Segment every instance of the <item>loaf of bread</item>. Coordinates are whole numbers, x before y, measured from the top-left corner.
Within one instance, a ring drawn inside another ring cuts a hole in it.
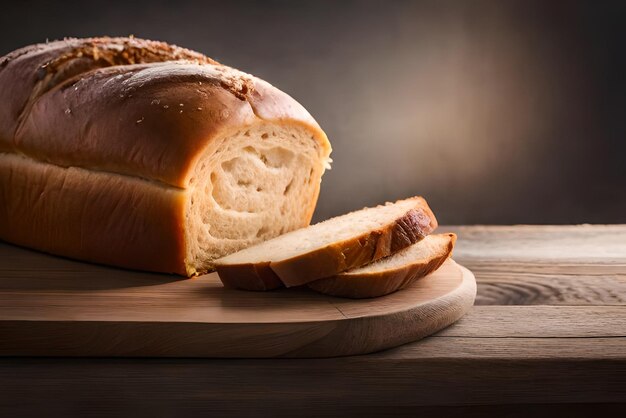
[[[264,81],[218,63],[198,53],[162,43],[131,38],[67,39],[23,48],[0,59],[0,238],[9,242],[68,257],[129,268],[192,275],[213,269],[213,260],[256,243],[309,224],[319,192],[321,177],[328,164],[331,149],[327,137],[307,111],[291,97]]]

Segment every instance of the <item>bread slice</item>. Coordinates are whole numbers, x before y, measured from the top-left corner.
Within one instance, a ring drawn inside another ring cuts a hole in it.
[[[308,287],[321,293],[336,296],[352,298],[371,298],[385,295],[406,287],[415,281],[437,270],[451,255],[456,239],[455,233],[430,235],[415,244],[388,257],[360,268],[347,271],[328,278],[322,279],[309,283]]]
[[[422,239],[436,228],[437,222],[426,201],[419,196],[371,208],[367,208],[330,219],[312,226],[291,232],[216,260],[214,264],[223,283],[227,287],[251,290],[268,290],[283,286],[291,287],[301,285],[357,267],[362,266],[394,253]]]

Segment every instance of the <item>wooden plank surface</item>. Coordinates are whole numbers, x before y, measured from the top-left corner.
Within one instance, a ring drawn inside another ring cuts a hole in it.
[[[133,411],[133,416],[180,416],[183,412],[216,416],[336,416],[356,416],[355,412],[377,411],[376,416],[392,415],[398,408],[419,417],[423,406],[434,406],[569,403],[623,403],[626,395],[626,359],[616,354],[616,343],[609,348],[610,353],[603,359],[558,358],[558,345],[604,351],[605,340],[594,345],[595,339],[556,339],[549,348],[552,355],[539,355],[533,340],[521,351],[508,339],[487,339],[492,350],[481,351],[475,341],[461,341],[445,338],[434,337],[423,341],[426,355],[422,357],[401,347],[391,353],[329,359],[249,360],[208,360],[40,359],[0,360],[0,389],[6,398],[5,416],[20,409],[10,405],[20,399],[25,406],[38,405],[49,410],[81,412],[80,416]],[[449,356],[446,351],[455,345],[459,348]]]
[[[454,253],[455,259],[473,271],[479,287],[475,305],[626,305],[626,225],[595,225],[535,226],[521,225],[516,226],[444,226],[440,228],[442,232],[455,232],[459,237]]]
[[[626,305],[626,275],[620,274],[549,274],[513,272],[504,267],[498,271],[487,271],[479,267],[473,266],[479,277],[479,285],[481,290],[476,299],[476,305]]]
[[[456,337],[469,337],[484,338],[491,337],[530,338],[560,338],[583,337],[626,337],[626,306],[476,306],[456,324],[438,333],[437,336]]]
[[[478,285],[477,305],[459,322],[427,339],[365,356],[305,360],[55,359],[0,359],[0,415],[32,410],[44,405],[59,413],[94,413],[94,405],[106,412],[133,411],[138,416],[175,416],[180,412],[201,415],[208,411],[239,416],[316,416],[331,412],[345,416],[411,415],[470,416],[492,413],[517,416],[530,410],[532,416],[587,416],[591,413],[621,415],[626,409],[626,291],[626,225],[606,226],[580,226],[442,227],[441,231],[455,231],[459,236],[455,258],[473,269]]]
[[[623,272],[626,265],[626,225],[580,225],[546,226],[517,225],[513,226],[442,226],[437,232],[456,232],[460,237],[455,248],[455,258],[462,261],[471,260],[476,264],[483,263],[487,265],[514,265],[524,264],[524,271],[538,270],[542,272],[563,270],[571,266],[589,269],[596,272],[603,271],[613,267],[616,272]]]

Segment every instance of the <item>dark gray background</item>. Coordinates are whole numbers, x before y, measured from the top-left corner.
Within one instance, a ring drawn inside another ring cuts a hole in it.
[[[194,1],[110,1],[102,2],[3,2],[0,11],[0,55],[31,43],[68,36],[127,35],[163,40],[201,51],[222,62],[260,76],[294,96],[315,116],[333,143],[333,169],[325,175],[316,216],[317,220],[355,208],[416,194],[426,195],[442,223],[599,223],[626,222],[625,36],[626,18],[624,2],[548,1],[268,1],[262,2]]]

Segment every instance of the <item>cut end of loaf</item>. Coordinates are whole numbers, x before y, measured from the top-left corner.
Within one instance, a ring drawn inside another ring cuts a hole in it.
[[[186,216],[186,244],[187,250],[186,265],[188,275],[200,274],[213,269],[213,260],[260,242],[308,225],[312,216],[319,192],[321,177],[327,165],[329,150],[322,146],[315,133],[303,126],[263,122],[240,130],[213,142],[212,146],[200,157],[189,180]]]

